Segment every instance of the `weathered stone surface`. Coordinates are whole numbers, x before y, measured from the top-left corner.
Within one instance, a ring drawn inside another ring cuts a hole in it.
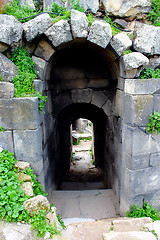
[[[125,29],[127,27],[128,23],[128,22],[123,19],[116,19],[112,22],[115,23],[117,23],[121,28]]]
[[[0,82],[0,98],[12,98],[14,97],[15,87],[14,89],[14,84],[7,82]]]
[[[99,1],[97,0],[87,1],[89,0],[79,0],[79,2],[80,6],[84,8],[85,11],[89,10],[93,13],[96,13],[99,8]],[[67,9],[71,10],[70,9],[72,8],[71,4],[71,0],[67,0],[65,6],[66,4]],[[75,2],[78,0],[73,1]]]
[[[111,39],[110,43],[113,48],[120,57],[124,51],[128,49],[132,46],[132,42],[129,37],[128,37],[126,33],[122,32],[118,34],[117,34]]]
[[[103,48],[106,48],[111,39],[112,35],[112,32],[110,24],[105,22],[99,21],[94,21],[91,26],[89,34],[87,40],[100,46]]]
[[[5,237],[4,240],[11,240],[9,239],[16,240],[30,240],[32,239],[32,235],[31,226],[26,224],[8,223],[7,223],[3,226],[2,230]],[[3,238],[1,239],[3,240]]]
[[[79,103],[83,102],[86,103],[90,103],[92,99],[93,90],[89,89],[85,89],[81,90],[72,90],[72,94],[71,92],[72,98],[72,102],[75,103]]]
[[[137,231],[142,231],[144,229],[144,225],[147,223],[152,223],[152,219],[148,217],[144,217],[140,218],[136,218],[130,219],[132,218],[127,219],[129,218],[123,219],[119,219],[113,220],[113,223],[112,221],[114,231],[118,232],[122,232]]]
[[[150,60],[141,53],[136,52],[132,52],[132,53],[127,54],[121,57],[120,60],[120,77],[128,78],[132,78],[140,76],[139,75],[141,70],[147,66]],[[136,70],[138,69],[139,71]],[[131,72],[132,71],[134,72]]]
[[[1,147],[11,152],[12,152],[14,151],[13,144],[12,132],[10,131],[3,131],[5,132],[0,132],[0,147]]]
[[[88,29],[89,31],[88,24],[88,20],[85,14],[85,13],[77,11],[77,10],[72,9],[71,12],[71,26],[73,37],[74,38],[86,38],[88,35]]]
[[[46,216],[46,217],[49,221],[52,227],[53,226],[54,228],[56,222],[57,229],[61,231],[62,229],[62,228],[57,218],[57,209],[54,207],[52,207],[52,212],[49,212]]]
[[[152,94],[159,90],[160,88],[160,79],[125,79],[125,83],[124,92],[130,94]]]
[[[53,3],[54,2],[60,6],[63,6],[64,8],[64,2],[60,0],[43,0],[43,9],[47,9],[47,11],[51,11],[51,10]]]
[[[44,74],[44,72],[46,61],[40,58],[33,56],[32,55],[32,59],[35,64],[35,69],[37,73],[38,78],[42,80],[43,80]]]
[[[124,159],[125,167],[131,170],[141,169],[146,168],[148,168],[150,164],[149,165],[150,159],[150,154],[146,154],[137,156],[131,156],[125,153],[124,154]]]
[[[156,240],[156,237],[150,232],[134,231],[130,232],[116,232],[104,233],[103,236],[103,240],[118,240],[116,239],[121,240]]]
[[[123,91],[122,91],[118,89],[117,90],[114,97],[113,107],[112,111],[114,112],[115,116],[119,116],[122,117],[123,111],[123,107],[122,109],[123,105],[123,95],[124,95]]]
[[[20,0],[20,4],[22,8],[22,6],[27,6],[33,9],[34,10],[35,10],[35,6],[33,0]]]
[[[27,162],[19,161],[15,163],[15,167],[20,170],[22,171],[25,170],[30,167],[30,164]]]
[[[44,89],[44,82],[40,80],[34,80],[33,84],[36,92],[42,92]]]
[[[78,80],[85,79],[85,73],[84,68],[83,68],[80,66],[72,66],[74,67],[70,66],[56,66],[54,70],[54,78],[58,80],[62,79],[61,80],[63,81],[68,80],[73,80],[71,79]]]
[[[52,24],[52,20],[50,16],[48,16],[50,15],[46,13],[41,15],[40,15],[29,21],[23,24],[24,33],[27,40],[28,41],[32,41],[36,36],[40,36],[42,34],[46,31],[47,31],[47,29],[51,27],[53,23]]]
[[[92,104],[100,108],[105,104],[108,99],[108,98],[103,91],[100,91],[96,92],[96,90],[93,94],[92,100],[91,103]]]
[[[158,190],[154,191],[152,193],[148,194],[147,193],[144,197],[144,201],[143,199],[144,202],[148,202],[148,204],[150,204],[159,211],[160,211],[159,198],[160,200],[160,191]]]
[[[50,43],[43,39],[39,42],[39,43],[34,53],[37,57],[43,58],[44,60],[48,61],[52,55],[53,55],[55,51]]]
[[[80,89],[87,88],[87,79],[76,79],[72,80],[74,79],[68,80],[70,79],[66,80],[68,79],[64,80],[61,80],[61,88],[64,89]]]
[[[159,111],[160,109],[160,94],[155,94],[154,97],[154,111]]]
[[[17,173],[18,179],[20,182],[22,181],[23,182],[31,182],[32,180],[31,176],[28,175],[21,172],[19,172]]]
[[[52,42],[53,46],[57,47],[62,44],[68,42],[72,40],[72,36],[70,31],[70,27],[67,21],[61,20],[60,20],[51,27],[45,32],[45,34],[51,42]]]
[[[42,196],[43,195],[39,195],[37,196],[32,198],[25,201],[23,204],[26,210],[32,215],[33,215],[33,211],[36,211],[38,214],[40,210],[46,210],[46,212],[48,212],[50,208],[50,204],[46,197]]]
[[[17,66],[16,68],[15,64],[2,54],[0,52],[0,74],[2,77],[3,81],[7,82],[11,82],[14,76],[15,77],[17,74],[18,76]]]
[[[124,122],[129,125],[132,126],[146,126],[146,125],[149,121],[148,117],[153,111],[153,96],[151,95],[132,95],[126,94],[123,101],[124,103]]]
[[[4,43],[0,43],[0,53],[8,49],[9,47],[10,46]]]
[[[133,47],[135,50],[145,54],[151,55],[156,54],[160,54],[160,27],[158,27],[151,25],[143,24],[142,26],[135,31],[136,37],[133,43]]]
[[[107,99],[106,103],[102,106],[102,108],[108,117],[109,115],[110,117],[112,110],[112,104],[109,99],[108,101]]]
[[[25,195],[32,197],[34,196],[33,190],[32,187],[32,183],[30,182],[23,182],[21,185],[22,190],[23,190]]]
[[[6,129],[35,129],[39,126],[41,122],[38,99],[37,97],[31,97],[27,98],[22,98],[4,99],[0,99],[0,126],[2,126]]]
[[[160,68],[160,57],[156,56],[157,57],[151,57],[149,60],[149,66],[148,64],[147,68],[157,69],[155,68]]]
[[[15,154],[18,161],[19,160],[24,160],[30,163],[34,162],[35,163],[41,161],[42,157],[42,140],[41,142],[38,140],[42,139],[42,130],[40,126],[38,129],[34,130],[23,130],[25,131],[15,130],[13,131],[14,137]],[[29,152],[28,150],[29,148]]]
[[[106,13],[110,15],[121,17],[130,17],[130,16],[134,17],[141,14],[142,13],[148,13],[151,8],[151,1],[149,0],[144,0],[134,1],[130,0],[126,1],[124,0],[120,0],[115,2],[114,0],[109,1],[105,0],[102,0],[105,10]]]
[[[0,24],[1,28],[0,35],[0,42],[10,45],[13,43],[16,43],[20,41],[22,37],[23,28],[21,23],[13,16],[12,15],[0,14]]]

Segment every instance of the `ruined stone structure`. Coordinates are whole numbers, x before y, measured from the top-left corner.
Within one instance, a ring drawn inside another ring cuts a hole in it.
[[[0,22],[3,26],[0,33],[0,72],[5,82],[0,82],[0,126],[4,127],[5,131],[0,133],[0,147],[4,148],[15,153],[15,157],[19,160],[30,162],[38,177],[48,192],[52,189],[56,189],[61,183],[62,175],[70,166],[71,152],[71,140],[70,125],[78,118],[85,118],[92,121],[94,127],[95,165],[102,168],[105,174],[105,181],[108,188],[112,188],[120,205],[120,212],[124,213],[129,208],[130,204],[142,204],[145,200],[160,209],[160,135],[150,134],[145,131],[145,127],[148,122],[148,116],[155,110],[160,110],[160,79],[138,79],[140,72],[149,62],[148,55],[160,54],[160,49],[158,44],[160,28],[152,26],[150,30],[154,36],[154,41],[150,40],[150,50],[144,40],[142,48],[139,34],[133,43],[125,33],[116,34],[113,38],[110,25],[103,21],[97,20],[89,27],[85,14],[72,9],[70,26],[67,21],[62,20],[53,25],[48,13],[41,15],[26,23],[21,24],[12,16],[0,15]],[[34,61],[39,79],[34,81],[36,90],[42,91],[48,98],[43,115],[38,111],[38,97],[24,98],[14,98],[14,87],[11,81],[13,76],[17,74],[16,68],[2,52],[16,45],[26,46]],[[129,48],[133,45],[135,52],[122,56],[123,51]],[[144,26],[139,26],[142,34]],[[19,24],[18,30],[14,29]]]

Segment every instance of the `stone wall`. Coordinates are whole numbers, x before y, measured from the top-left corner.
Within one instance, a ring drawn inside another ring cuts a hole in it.
[[[70,133],[66,128],[78,117],[86,117],[95,123],[97,139],[101,136],[100,132],[104,132],[104,136],[101,151],[98,140],[94,142],[97,147],[97,165],[102,165],[108,186],[113,188],[120,203],[120,210],[123,214],[132,203],[142,204],[145,199],[160,210],[159,194],[160,190],[159,179],[160,166],[159,161],[160,152],[159,145],[159,135],[148,134],[145,130],[149,115],[155,110],[159,110],[159,88],[160,79],[138,79],[140,72],[149,64],[153,66],[159,57],[160,51],[159,45],[160,37],[159,33],[160,27],[148,26],[141,24],[135,26],[136,36],[134,40],[130,40],[126,33],[120,33],[112,37],[112,32],[109,24],[101,20],[97,20],[89,27],[86,15],[72,9],[70,25],[67,21],[62,20],[54,24],[48,14],[41,15],[26,23],[22,24],[12,16],[0,14],[0,23],[2,27],[0,34],[0,73],[5,81],[0,83],[0,126],[4,127],[5,131],[0,133],[0,147],[13,151],[17,159],[30,162],[38,177],[45,186],[48,192],[60,185],[62,168],[69,166],[70,161],[69,157],[64,163],[60,162],[61,153],[70,155]],[[14,87],[11,80],[17,73],[17,68],[8,58],[11,50],[20,45],[26,46],[34,61],[38,77],[34,82],[35,89],[44,93],[48,98],[43,115],[38,111],[38,98],[14,98]],[[122,56],[123,51],[132,47],[133,52]],[[63,141],[63,133],[68,140]],[[99,160],[103,155],[103,161]]]

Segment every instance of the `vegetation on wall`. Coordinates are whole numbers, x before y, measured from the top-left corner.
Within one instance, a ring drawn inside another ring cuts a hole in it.
[[[155,78],[160,78],[160,69],[154,69],[149,68],[145,69],[141,72],[140,77],[140,79],[144,79]]]
[[[4,132],[4,129],[1,125],[0,128],[0,132]]]
[[[150,121],[149,122],[146,126],[147,126],[146,131],[147,131],[152,134],[152,133],[156,132],[157,136],[160,132],[160,111],[156,112],[155,110],[153,115],[152,113],[149,117]]]
[[[35,227],[37,231],[37,236],[44,236],[46,232],[49,232],[51,236],[61,233],[57,229],[56,225],[52,227],[48,222],[46,218],[46,210],[41,210],[38,215],[36,212],[32,217],[29,213],[24,207],[23,202],[32,197],[26,196],[21,188],[21,184],[17,176],[17,170],[14,166],[17,161],[14,157],[13,153],[3,150],[0,154],[0,218],[8,222],[23,222],[30,223],[32,231]],[[23,172],[31,176],[33,182],[33,186],[34,196],[41,195],[45,195],[43,188],[40,183],[37,182],[36,177],[33,173],[33,170],[30,168]]]
[[[158,0],[152,0],[151,8],[152,6],[152,8],[148,15],[150,21],[152,21],[153,25],[158,26],[160,26],[160,1]]]

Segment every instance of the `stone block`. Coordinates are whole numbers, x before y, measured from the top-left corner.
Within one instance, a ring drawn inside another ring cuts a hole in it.
[[[107,116],[111,116],[112,110],[112,104],[109,99],[108,101],[107,99],[106,103],[102,106],[102,108]]]
[[[128,172],[130,176],[130,191],[129,193],[130,197],[133,197],[141,195],[147,195],[154,192],[158,191],[160,189],[159,185],[160,179],[160,168],[156,168],[150,167],[149,168],[137,170],[128,170]]]
[[[14,96],[15,91],[14,84],[7,82],[0,82],[0,98],[13,98]]]
[[[59,66],[61,67],[56,66],[54,70],[54,79],[61,80],[59,79],[63,80],[66,80],[85,79],[85,73],[84,68],[83,68],[80,66],[67,66],[67,62],[65,66]]]
[[[4,55],[0,53],[0,74],[2,77],[3,81],[7,82],[11,82],[13,78],[14,77],[18,75],[17,66],[10,60],[5,56]]]
[[[74,38],[86,38],[88,35],[88,31],[89,29],[88,24],[88,20],[85,14],[85,13],[72,9],[71,12],[71,26],[73,37]]]
[[[108,99],[107,95],[102,91],[95,91],[94,90],[92,99],[91,104],[92,104],[100,108],[105,104]]]
[[[1,112],[0,119],[0,126],[2,126],[6,129],[36,129],[41,123],[41,114],[39,111],[39,107],[38,98],[36,97],[28,97],[30,98],[25,97],[27,98],[22,98],[4,99],[0,99],[0,114]]]
[[[19,169],[21,171],[25,170],[30,167],[30,164],[27,162],[19,161],[15,163],[15,168]]]
[[[150,158],[150,154],[146,154],[138,156],[131,156],[125,153],[124,154],[123,159],[125,163],[125,167],[131,170],[141,169],[148,168],[150,164],[149,165]]]
[[[68,106],[68,105],[72,104],[72,100],[70,95],[67,93],[62,93],[57,96],[56,97],[54,102],[53,103],[53,110],[54,112],[58,112],[62,110],[63,108]]]
[[[117,56],[121,56],[124,51],[128,49],[132,46],[132,42],[126,33],[122,32],[118,34],[117,34],[111,39],[110,43],[112,47],[116,52],[119,55]]]
[[[32,183],[28,182],[23,182],[21,185],[22,190],[23,190],[25,195],[32,197],[34,196],[33,190],[32,187]]]
[[[43,39],[39,42],[39,43],[34,53],[35,55],[36,56],[42,58],[47,61],[49,60],[52,55],[53,55],[55,51],[52,46],[49,42]]]
[[[0,132],[0,147],[7,150],[11,152],[14,152],[13,143],[12,131],[3,131],[5,132]]]
[[[24,35],[25,35],[27,41],[31,42],[35,37],[39,36],[45,32],[53,25],[53,23],[51,18],[48,13],[40,15],[29,21],[23,24]]]
[[[37,73],[38,78],[42,80],[43,80],[44,76],[44,71],[46,63],[46,61],[40,58],[33,56],[32,55],[32,59],[35,64],[35,69]]]
[[[91,26],[89,34],[87,40],[103,48],[106,48],[110,41],[112,37],[112,32],[110,24],[102,21],[97,21],[97,20],[93,22]]]
[[[61,88],[64,89],[80,89],[87,88],[87,79],[70,79],[72,80],[67,79],[69,80],[61,80]]]
[[[160,167],[160,153],[153,153],[152,155],[151,153],[150,160],[150,166],[153,167],[157,167],[155,166]]]
[[[126,94],[123,99],[123,112],[124,122],[129,125],[132,126],[146,126],[146,125],[149,121],[148,115],[149,116],[153,111],[153,96],[151,95],[132,95]]]
[[[35,79],[33,83],[34,87],[36,92],[41,92],[42,93],[44,89],[44,82],[41,80],[39,80]]]
[[[108,87],[109,87],[110,81],[111,80],[107,79],[103,78],[105,79],[88,79],[88,87],[94,89],[103,89],[104,87],[104,89]]]
[[[125,83],[124,92],[130,94],[152,94],[159,90],[160,88],[160,79],[125,79]]]
[[[160,189],[158,190],[151,192],[153,193],[147,194],[144,196],[144,200],[146,203],[147,201],[149,205],[150,204],[159,211],[160,211],[160,203],[159,198],[160,200]]]
[[[0,33],[0,42],[10,45],[13,43],[16,43],[20,41],[22,37],[23,27],[22,28],[22,23],[19,22],[14,16],[5,14],[1,14],[0,21],[1,30]]]
[[[144,127],[131,127],[124,124],[123,126],[122,135],[123,150],[129,155],[132,156],[137,156],[146,155],[152,153],[156,153],[158,150],[157,143],[154,138],[150,134],[146,132]]]
[[[155,94],[154,97],[154,105],[153,110],[156,111],[160,111],[160,94]]]
[[[152,234],[154,233],[149,232],[137,231],[133,231],[129,232],[116,232],[104,233],[103,236],[103,240],[134,240],[132,239],[137,240],[156,240],[156,237]]]
[[[13,133],[14,138],[15,154],[17,160],[28,161],[26,162],[33,163],[31,162],[36,163],[42,160],[42,129],[40,126],[38,129],[34,130],[14,130]]]
[[[94,90],[88,89],[85,89],[81,90],[72,90],[71,92],[72,102],[75,103],[90,103],[92,99],[93,91]]]
[[[52,43],[54,47],[57,47],[62,44],[67,42],[72,41],[72,37],[69,24],[68,24],[67,20],[60,20],[51,27],[45,32],[45,34]]]
[[[123,109],[123,101],[124,93],[120,90],[117,89],[114,97],[113,107],[113,111],[116,116],[118,116],[122,117],[123,111],[122,113]]]

